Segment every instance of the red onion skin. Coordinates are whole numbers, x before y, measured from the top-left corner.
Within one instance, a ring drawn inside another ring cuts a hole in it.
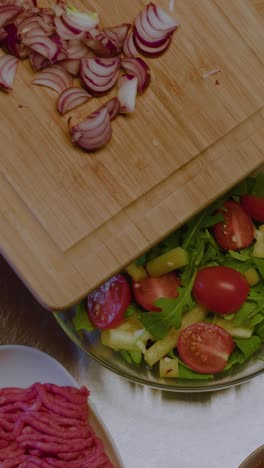
[[[1,5],[0,3],[0,28],[12,22],[18,15],[24,11],[24,8],[22,8],[14,4],[6,4]]]

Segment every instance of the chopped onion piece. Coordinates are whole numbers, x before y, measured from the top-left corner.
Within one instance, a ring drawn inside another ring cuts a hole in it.
[[[138,79],[138,92],[139,94],[143,94],[149,85],[151,76],[150,74],[150,70],[148,66],[144,60],[139,57],[129,57],[127,58],[122,58],[121,61],[121,66],[128,74],[136,76]]]
[[[72,28],[65,23],[63,17],[55,17],[54,20],[55,25],[57,34],[63,39],[67,40],[74,39],[80,39],[84,36],[84,32],[77,29]]]
[[[215,68],[215,69],[210,70],[204,73],[203,73],[202,77],[203,75],[203,79],[204,77],[205,79],[218,73],[221,71],[219,68]]]
[[[104,94],[110,90],[116,83],[118,78],[118,74],[120,66],[120,58],[117,58],[85,58],[81,59],[81,66],[80,75],[82,82],[84,86],[92,95],[97,96]]]
[[[71,76],[66,70],[61,67],[57,65],[53,65],[46,68],[40,72],[36,74],[36,78],[32,79],[32,84],[46,86],[52,88],[60,94],[66,89],[72,87],[73,81]]]
[[[152,28],[158,31],[164,31],[164,33],[168,33],[169,32],[171,33],[175,31],[179,25],[173,17],[168,14],[160,7],[151,2],[146,6],[147,12],[147,18]]]
[[[139,54],[138,53],[138,52],[134,42],[134,37],[133,30],[131,30],[128,34],[124,42],[123,46],[123,50],[124,54],[128,57],[133,57]]]
[[[62,67],[72,75],[74,76],[78,76],[80,71],[81,60],[79,59],[68,59],[60,62],[60,66]]]
[[[37,53],[38,52],[34,52],[30,53],[29,57],[32,67],[34,71],[38,71],[49,66],[50,64],[49,60],[42,55]]]
[[[138,84],[138,78],[133,75],[125,74],[119,78],[118,83],[119,90],[117,96],[120,102],[120,113],[130,113],[134,112],[135,108],[137,92]]]
[[[23,41],[24,44],[29,47],[34,51],[42,55],[48,59],[51,63],[55,62],[60,52],[61,48],[61,47],[50,38],[45,36],[37,36],[35,37],[25,38]]]
[[[161,56],[168,48],[171,42],[171,35],[166,38],[164,42],[160,45],[157,46],[155,42],[151,45],[149,45],[145,43],[143,43],[136,30],[134,30],[134,41],[136,46],[138,50],[141,54],[151,58],[155,58]]]
[[[0,6],[0,28],[13,21],[18,15],[24,11],[24,8],[22,8],[14,4],[10,4],[9,3],[1,5]]]
[[[110,119],[109,114],[106,107],[104,105],[102,108],[88,116],[85,120],[77,125],[70,128],[70,132],[72,137],[72,141],[79,146],[88,151],[94,151],[104,146],[110,139],[112,135],[112,131]]]
[[[72,6],[66,8],[66,14],[62,16],[63,21],[65,25],[67,25],[70,29],[75,30],[79,30],[79,32],[83,31],[85,32],[96,27],[99,22],[99,18],[97,12],[82,12],[78,10]]]
[[[114,120],[120,112],[120,102],[118,98],[119,97],[115,97],[113,98],[105,103],[105,104],[98,109],[99,110],[102,108],[106,108],[108,112],[110,119],[110,120]]]
[[[81,40],[75,39],[73,40],[68,41],[67,50],[67,57],[70,59],[80,59],[84,57],[87,57],[89,53],[89,50]]]
[[[4,39],[7,35],[7,33],[4,29],[4,28],[1,27],[0,30],[0,41]]]
[[[63,115],[69,111],[83,104],[88,101],[91,97],[91,95],[89,95],[87,91],[82,88],[75,87],[71,87],[64,90],[60,95],[57,101],[57,110]]]
[[[0,89],[1,89],[8,92],[8,91],[12,90],[13,84],[15,77],[18,63],[18,59],[15,57],[11,55],[5,55],[0,58]]]

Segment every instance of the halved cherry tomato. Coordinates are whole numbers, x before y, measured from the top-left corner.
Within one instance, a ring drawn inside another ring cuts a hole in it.
[[[160,298],[174,298],[178,297],[178,293],[177,289],[180,285],[180,281],[175,273],[171,271],[171,273],[166,274],[159,277],[148,277],[140,281],[134,282],[132,283],[132,287],[135,299],[144,309],[151,311],[155,311],[159,312],[161,309],[153,305],[156,300]]]
[[[239,272],[231,268],[223,266],[209,266],[198,271],[194,283],[192,293],[196,301],[210,311],[223,315],[231,314],[237,311],[242,305],[248,296],[249,290],[249,285],[245,277]]]
[[[213,324],[203,322],[194,324],[186,328],[180,333],[177,346],[181,360],[194,371],[201,373],[214,373],[221,372],[224,368],[234,348],[234,343],[228,332],[222,328]]]
[[[259,222],[264,222],[264,197],[260,197],[255,195],[246,195],[241,197],[241,203],[245,211],[254,219]]]
[[[223,250],[237,250],[248,247],[254,241],[254,226],[252,220],[239,203],[229,200],[224,203],[223,208],[219,212],[223,214],[224,219],[225,220],[216,224],[213,229],[216,241]]]
[[[132,297],[129,284],[125,277],[120,274],[117,274],[111,278],[97,289],[88,295],[86,305],[89,318],[95,327],[101,330],[117,327],[121,322],[124,316],[126,310],[131,301]]]

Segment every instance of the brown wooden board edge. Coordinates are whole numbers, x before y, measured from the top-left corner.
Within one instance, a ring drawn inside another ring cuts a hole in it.
[[[39,250],[41,257],[41,243],[47,241],[47,234],[43,232],[38,237],[38,245],[33,246],[30,239],[26,242],[21,235],[24,229],[16,216],[1,216],[8,234],[2,250],[3,255],[38,300],[47,308],[53,310],[59,310],[68,308],[77,302],[109,277],[119,271],[127,264],[182,224],[193,215],[264,163],[264,131],[260,126],[263,121],[263,109],[240,126],[239,133],[236,129],[175,173],[167,182],[170,186],[169,194],[156,204],[154,199],[150,201],[150,205],[147,212],[137,210],[136,203],[125,211],[124,215],[123,226],[128,222],[128,227],[122,231],[113,231],[112,239],[109,238],[107,244],[102,246],[102,252],[90,252],[87,256],[87,262],[92,261],[92,267],[87,278],[87,287],[82,286],[87,266],[81,271],[78,266],[73,264],[70,252],[63,256],[62,252],[57,252],[56,265],[52,264],[51,257],[43,260],[45,268],[41,268],[41,262],[36,255],[31,255],[31,248]],[[117,268],[113,271],[111,267],[103,264],[101,259],[107,251],[111,253],[111,249],[119,249]],[[129,255],[124,255],[122,246],[127,239],[129,243],[136,231],[143,233],[141,245],[135,244]],[[39,271],[39,278],[35,283],[30,280],[30,275],[25,265],[25,258],[30,258],[32,270]],[[24,242],[24,258],[16,258],[14,246],[19,242]],[[14,200],[17,195],[13,193],[11,198],[15,204],[19,201],[16,208],[18,216],[20,210],[27,207],[21,205],[21,200]],[[195,204],[195,194],[198,190],[205,191],[199,202]],[[70,277],[66,278],[65,271],[70,267],[73,284],[69,284]],[[30,229],[42,229],[32,218]],[[147,230],[152,233],[151,237],[145,238],[144,233],[146,225],[152,228]],[[182,212],[180,200],[185,200],[184,208]],[[53,293],[48,292],[48,286],[52,284]],[[2,190],[11,190],[7,183]],[[39,282],[43,285],[43,289],[38,288]],[[183,177],[184,183],[178,183]],[[9,212],[7,206],[5,215]],[[28,212],[28,221],[30,216]]]

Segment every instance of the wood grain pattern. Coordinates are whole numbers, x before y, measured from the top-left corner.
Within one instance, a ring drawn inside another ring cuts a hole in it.
[[[55,96],[51,90],[30,86],[31,73],[28,65],[21,63],[14,91],[10,96],[0,94],[0,130],[1,148],[0,171],[0,243],[2,251],[37,297],[48,307],[63,308],[75,302],[105,279],[152,245],[210,201],[263,162],[264,156],[261,145],[263,141],[264,71],[264,50],[263,21],[249,2],[236,0],[230,4],[227,0],[178,0],[175,6],[175,15],[182,25],[175,35],[172,47],[164,57],[149,62],[153,72],[151,87],[144,96],[139,98],[135,115],[114,121],[114,137],[107,147],[92,157],[71,146],[66,130],[66,119],[57,115],[54,108]],[[133,17],[145,2],[116,1],[113,9],[108,0],[91,3],[111,24]],[[100,100],[94,100],[72,115],[75,122],[98,106]],[[216,76],[203,79],[203,73],[217,67],[221,70],[217,77],[221,86],[215,86]],[[26,107],[18,108],[19,103]]]

